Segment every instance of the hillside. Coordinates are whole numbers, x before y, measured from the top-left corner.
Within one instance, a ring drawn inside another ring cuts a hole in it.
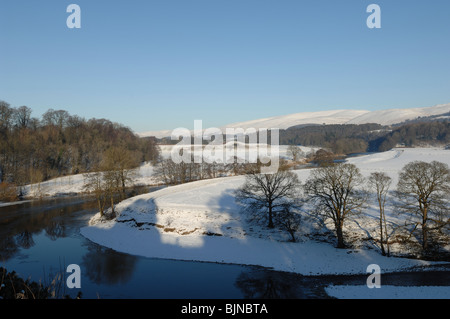
[[[260,265],[278,270],[300,273],[305,275],[322,274],[360,274],[365,273],[367,265],[373,263],[379,264],[385,272],[399,271],[418,266],[434,265],[434,262],[392,257],[383,257],[374,244],[366,240],[368,234],[377,235],[378,217],[376,200],[371,201],[368,207],[356,221],[347,222],[346,230],[354,235],[351,249],[334,249],[328,225],[319,226],[305,214],[301,228],[297,234],[299,241],[295,243],[288,242],[288,235],[277,229],[270,229],[250,223],[235,201],[233,191],[243,184],[245,176],[238,176],[199,181],[170,187],[151,193],[131,198],[117,205],[117,210],[120,214],[115,221],[101,222],[94,216],[91,226],[82,229],[82,234],[91,240],[105,246],[128,253],[150,257]],[[365,177],[375,170],[385,171],[396,182],[398,173],[405,163],[415,160],[440,160],[450,165],[449,151],[440,149],[396,149],[388,152],[356,158],[350,161],[360,168]],[[403,222],[388,204],[387,216],[389,225],[399,224]],[[305,181],[309,174],[309,169],[295,171],[301,180]],[[401,248],[392,245],[393,255],[400,254]]]
[[[407,121],[416,119],[422,117],[434,116],[450,112],[450,104],[443,104],[430,107],[417,108],[403,109],[394,109],[373,111],[354,118],[345,124],[356,124],[375,123],[383,125],[391,125],[401,123]]]
[[[313,125],[352,124],[362,124],[373,123],[383,125],[389,125],[398,124],[407,121],[414,120],[420,117],[435,116],[450,112],[450,103],[428,107],[397,109],[392,109],[372,111],[362,110],[344,110],[346,109],[337,110],[310,112],[305,112],[259,119],[228,124],[221,127],[221,131],[225,132],[225,128],[241,128],[245,129],[250,128],[273,128],[286,129],[297,126]],[[164,130],[160,131],[152,131],[137,133],[140,137],[153,136],[160,138],[170,136],[172,130]]]

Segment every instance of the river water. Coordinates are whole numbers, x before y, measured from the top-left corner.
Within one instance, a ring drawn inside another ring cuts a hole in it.
[[[92,242],[82,236],[79,231],[97,211],[95,203],[91,198],[75,197],[26,202],[16,205],[0,207],[0,265],[10,271],[15,271],[23,278],[29,278],[33,281],[49,283],[59,274],[67,276],[66,267],[70,264],[79,264],[81,271],[81,288],[68,289],[63,278],[61,288],[61,293],[74,297],[81,291],[82,298],[123,299],[151,298],[155,299],[230,299],[253,298],[328,298],[324,288],[329,285],[365,285],[367,276],[320,276],[312,277],[273,271],[260,267],[212,263],[194,262],[149,258],[120,253]],[[433,283],[450,286],[450,279],[447,272],[426,272],[424,273],[409,273],[387,274],[383,276],[383,283],[394,285],[428,285]]]

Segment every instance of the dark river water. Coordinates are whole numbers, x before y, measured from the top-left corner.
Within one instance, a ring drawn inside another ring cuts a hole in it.
[[[83,237],[79,231],[97,211],[94,202],[88,198],[77,197],[28,202],[0,208],[0,266],[10,271],[15,271],[23,278],[29,278],[33,281],[49,283],[59,274],[67,276],[66,267],[70,264],[79,264],[81,271],[81,288],[67,289],[64,279],[61,288],[63,293],[75,297],[81,290],[82,298],[113,298],[134,299],[141,298],[164,299],[230,299],[253,298],[328,298],[323,287],[330,285],[365,285],[367,276],[319,276],[313,277],[274,271],[259,267],[213,263],[191,262],[140,257],[118,252],[94,243]],[[449,271],[388,274],[383,276],[383,283],[393,285],[450,285]]]

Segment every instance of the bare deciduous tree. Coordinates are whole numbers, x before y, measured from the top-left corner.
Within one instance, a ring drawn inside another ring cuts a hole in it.
[[[95,172],[89,173],[84,175],[84,189],[94,195],[97,201],[98,206],[100,215],[100,217],[103,217],[106,204],[107,200],[107,194],[105,191],[105,183],[103,179],[103,172]]]
[[[388,194],[392,179],[389,176],[382,172],[375,172],[370,174],[369,180],[369,184],[376,192],[380,215],[379,219],[380,233],[380,245],[383,256],[387,255],[389,256],[390,254],[386,221],[385,212],[385,207],[387,195]],[[386,249],[384,248],[386,244]]]
[[[101,166],[101,170],[107,172],[108,179],[110,184],[115,186],[116,191],[120,192],[123,200],[125,197],[126,188],[131,185],[137,176],[135,169],[139,164],[138,154],[119,146],[114,146],[105,151]]]
[[[399,180],[395,194],[399,201],[398,207],[399,211],[408,215],[407,224],[413,226],[411,233],[412,235],[419,227],[421,230],[422,247],[423,251],[427,251],[429,242],[428,236],[430,231],[442,229],[450,224],[450,171],[447,164],[435,161],[429,163],[421,161],[414,161],[404,166],[399,175]]]
[[[296,203],[296,199],[299,193],[299,189],[300,183],[296,174],[288,171],[279,171],[272,174],[264,174],[252,172],[247,175],[244,185],[236,191],[235,195],[237,201],[243,205],[249,211],[260,217],[267,218],[269,228],[274,228],[274,215],[286,209],[292,208]]]
[[[162,182],[167,185],[174,185],[181,184],[194,181],[200,179],[201,175],[200,168],[201,168],[200,164],[192,162],[184,162],[176,163],[170,158],[160,158],[157,164],[156,162],[154,176]]]
[[[292,205],[288,203],[288,204],[284,206],[281,210],[276,213],[274,218],[277,225],[282,229],[289,233],[292,242],[296,242],[297,240],[295,235],[299,228],[301,223],[301,215],[296,212],[292,209]]]
[[[291,156],[293,161],[296,162],[298,161],[303,154],[303,153],[300,147],[296,145],[290,145],[287,150],[288,155],[290,155]]]
[[[330,218],[334,223],[338,243],[337,248],[345,248],[343,229],[344,223],[348,217],[357,213],[362,208],[366,201],[367,194],[361,187],[365,180],[355,165],[346,163],[340,163],[318,168],[312,171],[309,178],[306,182],[304,187],[310,201],[314,203],[316,209],[316,213],[326,219]]]
[[[25,128],[28,126],[31,116],[32,111],[29,107],[25,106],[22,106],[14,110],[14,114],[16,125],[21,128]]]

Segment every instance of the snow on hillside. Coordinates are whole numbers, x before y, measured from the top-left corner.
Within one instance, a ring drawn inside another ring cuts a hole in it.
[[[37,198],[42,197],[51,197],[65,195],[76,195],[85,192],[84,188],[85,180],[84,174],[78,174],[74,175],[70,175],[53,179],[39,183],[32,184],[24,186],[22,190],[26,197],[33,197]],[[153,171],[154,167],[149,163],[143,163],[136,171],[137,175],[134,181],[134,185],[153,185],[158,183],[153,175]]]
[[[229,124],[221,127],[220,128],[224,135],[226,128],[240,128],[244,129],[253,128],[257,129],[262,128],[273,128],[286,129],[298,125],[314,124],[318,125],[327,124],[354,124],[377,123],[383,125],[389,125],[401,123],[407,120],[413,120],[419,117],[423,117],[435,115],[439,115],[450,112],[450,103],[448,104],[443,104],[430,107],[398,109],[392,109],[372,111],[364,110],[336,110],[309,112],[305,112],[247,121]],[[140,136],[156,136],[157,138],[170,137],[172,130],[164,130],[160,131],[150,131],[137,134]]]
[[[261,128],[272,129],[270,128],[286,129],[293,126],[311,124],[342,124],[347,122],[356,117],[366,114],[369,111],[353,110],[333,110],[331,111],[305,112],[267,118],[252,120],[243,122],[233,123],[220,127],[221,132],[225,135],[227,128],[233,129],[240,128],[244,129],[253,128],[257,129]],[[163,130],[159,131],[150,131],[137,134],[142,137],[149,136],[154,136],[158,138],[170,137],[172,132],[171,130]],[[192,129],[190,133],[194,133]]]
[[[258,153],[271,155],[271,144],[256,144],[248,143],[232,142],[228,142],[223,145],[214,145],[214,149],[223,153],[224,160],[234,160],[233,157],[238,155],[237,147],[242,147],[240,148],[245,149],[246,155],[253,154],[258,155]],[[290,145],[278,145],[278,154],[281,159],[288,159],[292,160],[292,156],[288,150]],[[159,145],[162,158],[170,158],[173,151],[176,145]],[[305,157],[321,148],[319,147],[303,146],[299,146],[302,153]],[[187,147],[185,150],[188,152],[192,152],[192,154],[195,154],[192,147],[186,146]],[[207,158],[210,152],[200,153],[205,158]],[[234,150],[234,146],[236,146],[236,150]],[[184,148],[185,146],[181,146]],[[205,149],[203,146],[203,150]]]
[[[370,249],[363,245],[359,248],[349,249],[336,249],[331,242],[319,242],[309,238],[308,233],[316,231],[317,226],[311,223],[304,222],[299,233],[300,241],[296,243],[287,242],[288,236],[280,230],[267,228],[249,223],[235,202],[233,192],[243,184],[245,176],[238,176],[206,180],[170,187],[129,199],[117,205],[116,210],[121,214],[116,220],[105,222],[98,222],[98,217],[93,218],[91,226],[80,229],[83,235],[93,241],[122,252],[150,257],[244,264],[260,265],[283,271],[295,272],[306,275],[321,274],[364,274],[369,264],[378,264],[384,272],[398,271],[417,266],[433,265],[434,263],[425,261],[381,256],[377,249]],[[366,175],[375,170],[387,171],[392,175],[396,174],[408,160],[441,160],[450,165],[450,152],[439,149],[397,149],[387,152],[351,159]],[[368,233],[374,233],[377,226],[376,202],[357,222],[349,222],[346,229],[366,237]],[[309,175],[309,170],[305,169],[296,171],[301,181],[305,181]]]
[[[49,180],[44,182],[27,185],[23,187],[23,191],[26,197],[49,197],[65,195],[76,195],[84,192],[85,179],[84,174],[78,174],[74,175],[70,175]],[[133,184],[137,186],[142,185],[154,185],[158,183],[157,179],[154,175],[154,166],[150,163],[143,163],[136,171],[137,174]],[[174,145],[160,145],[161,155],[164,158],[170,158]],[[291,155],[288,154],[288,145],[279,145],[279,154],[281,158],[287,159],[291,159]],[[302,145],[301,149],[305,155],[306,155],[317,150],[317,147],[303,147]],[[246,146],[251,150],[249,151],[258,152],[258,145],[254,144],[254,145],[251,144]],[[223,150],[225,155],[225,148],[228,145],[224,145]]]
[[[299,125],[316,124],[320,125],[325,124],[343,124],[356,117],[361,116],[369,112],[370,111],[358,110],[333,110],[329,111],[306,112],[272,117],[241,122],[228,124],[219,128],[225,136],[227,128],[233,129],[240,128],[244,129],[253,128],[258,129],[262,128],[271,129],[271,128],[286,129],[293,126]],[[150,131],[137,134],[142,137],[147,136],[154,136],[158,138],[166,137],[170,137],[172,131],[168,130],[164,130],[160,131]]]
[[[225,131],[225,128],[241,128],[245,129],[250,128],[273,128],[286,129],[293,126],[311,124],[342,124],[347,122],[356,117],[362,116],[368,113],[368,111],[360,110],[333,110],[329,111],[305,112],[281,116],[272,117],[268,118],[230,124],[223,127],[222,130]]]
[[[417,108],[401,109],[397,109],[379,110],[370,112],[359,116],[345,123],[348,124],[354,124],[377,123],[383,125],[390,125],[400,123],[409,120],[413,120],[419,117],[425,117],[435,115],[439,115],[450,112],[450,104],[444,104],[431,107]]]
[[[384,152],[355,157],[347,159],[347,162],[355,164],[361,171],[363,175],[368,176],[373,172],[378,171],[383,171],[392,178],[392,185],[395,186],[398,181],[398,173],[402,168],[405,165],[413,161],[421,161],[428,162],[437,161],[445,163],[450,166],[450,150],[446,150],[441,148],[394,148],[394,149]]]

